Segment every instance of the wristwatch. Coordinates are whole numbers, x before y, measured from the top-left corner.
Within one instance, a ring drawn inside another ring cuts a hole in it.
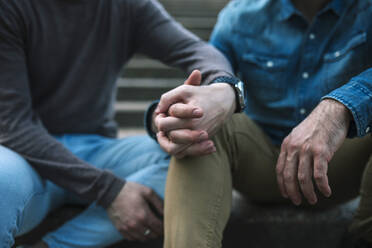
[[[236,108],[235,113],[239,113],[243,112],[246,106],[245,100],[246,98],[245,90],[245,86],[243,82],[240,80],[236,78],[232,77],[219,77],[212,81],[212,83],[226,83],[230,85],[234,89],[236,102]]]

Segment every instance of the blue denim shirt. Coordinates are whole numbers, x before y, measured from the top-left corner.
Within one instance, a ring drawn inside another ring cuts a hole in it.
[[[260,125],[271,138],[275,144],[280,144],[286,135],[307,116],[323,98],[332,98],[344,104],[352,112],[353,120],[349,132],[349,136],[363,136],[371,132],[372,118],[372,0],[334,0],[318,13],[311,24],[303,16],[292,4],[290,0],[236,0],[229,3],[220,14],[218,21],[211,38],[211,43],[226,55],[235,71],[246,84],[247,102],[246,114]]]

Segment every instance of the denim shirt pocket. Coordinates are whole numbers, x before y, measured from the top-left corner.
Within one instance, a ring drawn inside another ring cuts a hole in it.
[[[288,58],[258,54],[248,53],[244,53],[241,57],[242,62],[240,66],[240,71],[247,86],[247,95],[253,97],[259,101],[268,102],[273,102],[281,100],[284,96],[286,91],[286,86],[285,81],[287,77],[288,62]]]
[[[325,79],[327,86],[327,91],[331,91],[339,87],[348,82],[350,78],[357,75],[366,69],[366,60],[367,48],[366,44],[367,38],[367,34],[364,32],[360,32],[343,40],[337,44],[326,53],[325,53],[323,58],[324,64],[325,75]]]

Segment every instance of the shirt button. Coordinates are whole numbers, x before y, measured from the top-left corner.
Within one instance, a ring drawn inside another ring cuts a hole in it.
[[[301,108],[300,110],[300,114],[303,115],[306,113],[306,109],[305,108]]]
[[[266,63],[267,67],[272,68],[274,65],[273,61],[269,61]]]
[[[335,57],[339,57],[341,55],[339,51],[336,51],[334,54]]]
[[[309,77],[309,73],[305,72],[302,74],[303,79],[308,79]]]
[[[369,133],[371,129],[369,126],[368,126],[365,131],[367,133]]]
[[[312,40],[314,40],[316,37],[314,33],[310,33],[309,35],[309,39]]]

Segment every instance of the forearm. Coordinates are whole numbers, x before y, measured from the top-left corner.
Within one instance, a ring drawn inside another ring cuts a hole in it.
[[[0,135],[0,144],[13,150],[26,159],[40,175],[42,177],[49,180],[63,188],[74,193],[83,198],[90,201],[97,201],[98,204],[104,207],[108,207],[124,185],[124,181],[116,177],[111,172],[100,170],[82,161],[76,157],[61,144],[51,136],[39,125],[32,123],[19,124],[14,128],[6,128],[2,122],[2,131]]]
[[[349,83],[348,83],[326,95],[323,99],[331,98],[341,103],[347,107],[352,115],[353,120],[350,126],[349,136],[357,136],[362,137],[371,132],[372,118],[372,69],[370,69],[351,79]]]
[[[218,50],[200,39],[184,28],[171,17],[169,15],[162,6],[154,1],[146,0],[131,1],[134,6],[134,19],[138,28],[135,37],[136,51],[161,61],[166,64],[172,66],[177,67],[190,74],[193,70],[197,69],[201,71],[203,79],[203,84],[208,84],[215,78],[221,76],[233,76],[233,72],[229,62]]]

